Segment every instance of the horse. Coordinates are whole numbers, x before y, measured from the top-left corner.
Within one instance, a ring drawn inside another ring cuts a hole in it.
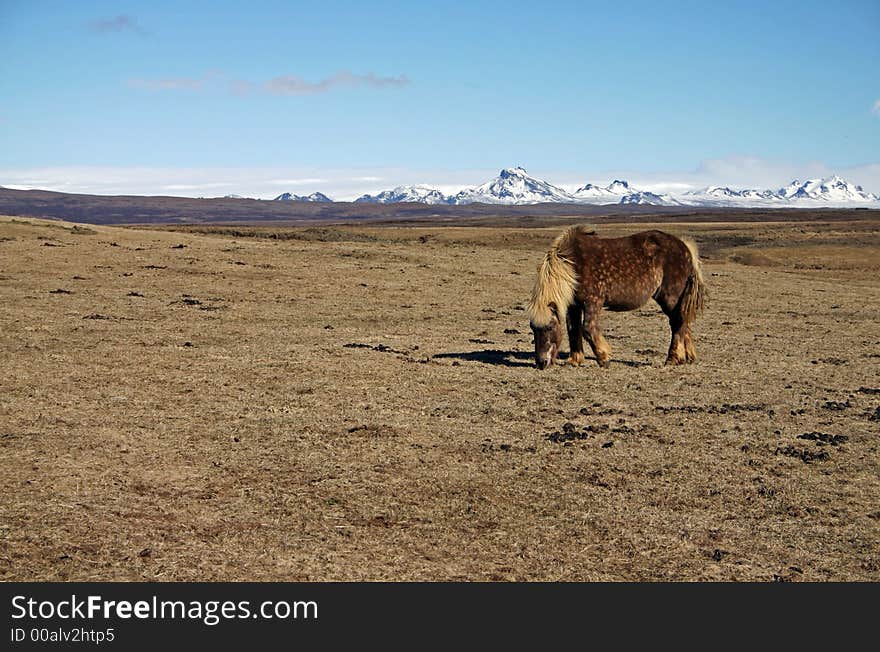
[[[668,318],[672,335],[666,365],[676,365],[695,362],[697,356],[691,327],[708,298],[696,244],[661,231],[650,230],[619,238],[602,238],[583,226],[572,226],[557,237],[541,262],[527,309],[535,344],[535,367],[544,369],[557,360],[563,337],[563,329],[567,330],[570,347],[569,363],[578,367],[584,362],[583,337],[587,340],[600,367],[606,368],[610,366],[611,349],[600,330],[599,317],[603,307],[613,311],[637,310],[653,297]]]

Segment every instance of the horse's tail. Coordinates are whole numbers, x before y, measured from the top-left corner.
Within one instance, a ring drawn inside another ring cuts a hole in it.
[[[687,323],[693,322],[698,314],[702,312],[708,299],[708,291],[702,273],[698,250],[696,244],[688,240],[683,240],[691,259],[691,267],[681,299],[681,314]]]
[[[532,323],[537,326],[544,326],[550,323],[553,317],[552,306],[556,307],[559,322],[565,322],[567,308],[573,302],[577,280],[575,266],[566,256],[569,252],[571,239],[574,235],[570,229],[556,239],[539,266],[537,278],[533,287],[527,310]]]

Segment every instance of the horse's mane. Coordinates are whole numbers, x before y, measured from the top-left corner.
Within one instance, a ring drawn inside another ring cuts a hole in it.
[[[553,315],[550,305],[555,304],[559,321],[565,322],[567,308],[573,301],[578,279],[573,261],[574,253],[574,243],[578,236],[592,234],[581,226],[574,226],[569,228],[556,238],[540,264],[536,281],[533,287],[527,311],[533,325],[539,327],[546,326],[552,321]]]

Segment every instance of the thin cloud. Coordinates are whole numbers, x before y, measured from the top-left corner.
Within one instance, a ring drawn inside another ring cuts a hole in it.
[[[275,185],[284,186],[307,185],[327,183],[328,179],[318,178],[299,178],[295,179],[275,179],[267,181],[267,183]]]
[[[181,191],[204,190],[229,187],[233,185],[231,182],[215,182],[213,183],[191,184],[167,184],[162,186],[162,189],[172,191]]]
[[[875,115],[880,116],[880,99],[879,99],[874,102],[872,109],[872,113]]]
[[[305,96],[325,93],[340,88],[399,88],[407,85],[411,82],[406,75],[383,77],[370,73],[361,75],[343,71],[316,82],[309,81],[297,75],[284,75],[262,82],[240,79],[229,79],[224,73],[215,70],[200,78],[165,78],[157,79],[135,78],[127,80],[128,86],[151,91],[203,91],[208,90],[221,91],[225,88],[226,92],[236,96],[243,97],[256,93],[278,96]]]
[[[394,77],[381,77],[371,73],[360,75],[345,71],[341,71],[330,77],[314,82],[309,81],[297,75],[287,75],[276,77],[263,83],[261,87],[265,92],[274,95],[296,96],[311,95],[327,92],[338,88],[353,87],[392,88],[400,88],[408,85],[410,81],[406,75],[402,75]]]
[[[130,87],[153,91],[174,91],[178,90],[193,91],[200,91],[204,89],[208,80],[205,78],[196,79],[192,78],[174,78],[152,79],[135,78],[127,81]]]
[[[90,31],[101,33],[118,32],[124,32],[128,31],[142,35],[146,35],[147,31],[142,28],[132,16],[124,14],[120,14],[112,18],[106,19],[100,19],[92,21],[88,24]]]
[[[229,84],[229,89],[232,94],[238,96],[245,96],[250,94],[254,89],[254,83],[246,80],[232,80]]]

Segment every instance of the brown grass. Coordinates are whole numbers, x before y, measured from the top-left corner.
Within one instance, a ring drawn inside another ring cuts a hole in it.
[[[74,232],[72,225],[0,218],[0,484],[0,580],[879,580],[880,576],[880,476],[878,442],[880,227],[871,221],[848,224],[664,225],[664,229],[699,242],[712,300],[695,329],[700,362],[689,367],[662,367],[669,334],[657,307],[605,316],[606,334],[614,350],[611,369],[558,367],[542,373],[532,369],[530,332],[524,310],[537,265],[559,228],[341,228],[301,239],[88,227],[93,233]],[[764,255],[773,265],[731,263],[732,255]],[[599,226],[600,235],[620,235],[646,226]]]

